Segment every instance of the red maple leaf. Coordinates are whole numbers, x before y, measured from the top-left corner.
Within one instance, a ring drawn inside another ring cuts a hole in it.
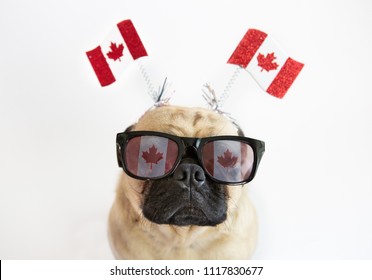
[[[152,145],[149,149],[148,151],[144,151],[142,152],[142,156],[145,161],[150,164],[150,170],[152,170],[152,164],[157,164],[162,158],[163,160],[163,153],[158,152],[157,147],[156,149],[155,145]]]
[[[238,158],[238,157],[233,156],[233,154],[228,149],[224,152],[223,156],[218,156],[217,158],[217,162],[225,168],[233,167],[236,165]]]
[[[121,60],[119,59],[123,56],[123,52],[124,48],[123,44],[116,45],[118,44],[111,42],[110,48],[112,50],[108,52],[107,55],[109,58],[114,60],[115,62],[118,58],[120,62]]]
[[[276,70],[279,65],[275,62],[272,61],[276,59],[275,55],[274,57],[274,52],[272,53],[268,53],[265,57],[264,55],[260,53],[257,57],[258,65],[259,66],[261,67],[261,73],[264,69],[265,70],[268,72],[271,70]]]

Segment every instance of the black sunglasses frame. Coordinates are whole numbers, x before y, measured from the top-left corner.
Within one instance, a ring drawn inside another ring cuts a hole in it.
[[[216,136],[201,138],[181,137],[174,135],[153,131],[130,131],[128,132],[122,132],[117,134],[116,139],[116,144],[117,160],[119,167],[123,168],[124,172],[135,179],[146,180],[159,180],[172,175],[176,168],[177,168],[189,147],[193,147],[197,154],[197,160],[207,175],[213,182],[230,185],[240,185],[248,183],[254,178],[265,149],[265,144],[263,141],[251,138],[240,136],[227,135],[221,136]],[[164,175],[152,178],[147,178],[135,175],[127,169],[125,161],[125,154],[126,146],[129,140],[135,137],[139,137],[140,136],[157,136],[167,138],[175,142],[178,147],[178,154],[174,165],[171,170]],[[234,183],[219,180],[211,176],[203,165],[202,147],[210,141],[214,141],[216,140],[233,140],[242,142],[247,144],[253,149],[254,157],[252,171],[249,177],[245,180],[238,182],[232,182]]]

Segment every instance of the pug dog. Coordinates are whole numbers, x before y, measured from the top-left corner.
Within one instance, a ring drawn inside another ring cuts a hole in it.
[[[256,171],[259,160],[263,152],[263,142],[252,139],[258,143],[239,143],[239,152],[234,152],[237,139],[243,138],[242,131],[226,117],[212,110],[200,108],[190,108],[167,105],[147,111],[138,121],[123,133],[118,135],[117,151],[119,164],[123,169],[116,191],[116,196],[109,215],[109,239],[114,256],[118,259],[249,259],[254,251],[257,240],[257,219],[255,209],[248,195],[248,188],[244,185]],[[210,156],[212,142],[214,146],[232,145],[222,149],[219,156]],[[218,174],[217,166],[221,170],[224,166],[228,167],[225,175]],[[257,151],[250,150],[254,144]],[[234,175],[234,168],[239,170]],[[248,159],[243,161],[239,157]]]

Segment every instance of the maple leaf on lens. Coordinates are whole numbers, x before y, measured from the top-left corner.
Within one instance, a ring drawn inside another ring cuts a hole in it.
[[[116,45],[118,44],[111,42],[111,43],[110,47],[111,51],[107,53],[107,56],[115,61],[116,61],[118,58],[120,62],[121,60],[119,59],[123,56],[123,52],[124,48],[123,44]]]
[[[264,55],[260,53],[257,57],[258,65],[259,66],[261,67],[261,73],[264,69],[265,70],[268,72],[271,70],[276,70],[279,65],[275,62],[272,61],[276,59],[275,55],[274,57],[274,52],[272,53],[268,53],[265,57]]]
[[[146,162],[150,164],[150,170],[152,170],[152,164],[157,164],[162,158],[163,160],[163,153],[158,152],[157,147],[156,149],[155,145],[152,145],[149,149],[148,151],[143,151],[142,153],[142,157]]]
[[[236,165],[238,158],[238,157],[233,156],[233,154],[228,149],[224,152],[223,156],[218,156],[217,158],[217,162],[222,166],[225,168],[233,167]]]

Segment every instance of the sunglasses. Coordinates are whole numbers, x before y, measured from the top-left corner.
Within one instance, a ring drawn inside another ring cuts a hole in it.
[[[151,131],[134,131],[128,132],[118,133],[116,140],[118,165],[123,168],[124,172],[133,178],[145,180],[149,179],[153,180],[162,179],[172,174],[183,159],[188,157],[192,154],[209,178],[218,183],[234,185],[235,184],[244,184],[252,180],[255,175],[260,161],[265,150],[265,142],[258,140],[240,136],[218,136],[199,138],[180,137],[164,133]]]

